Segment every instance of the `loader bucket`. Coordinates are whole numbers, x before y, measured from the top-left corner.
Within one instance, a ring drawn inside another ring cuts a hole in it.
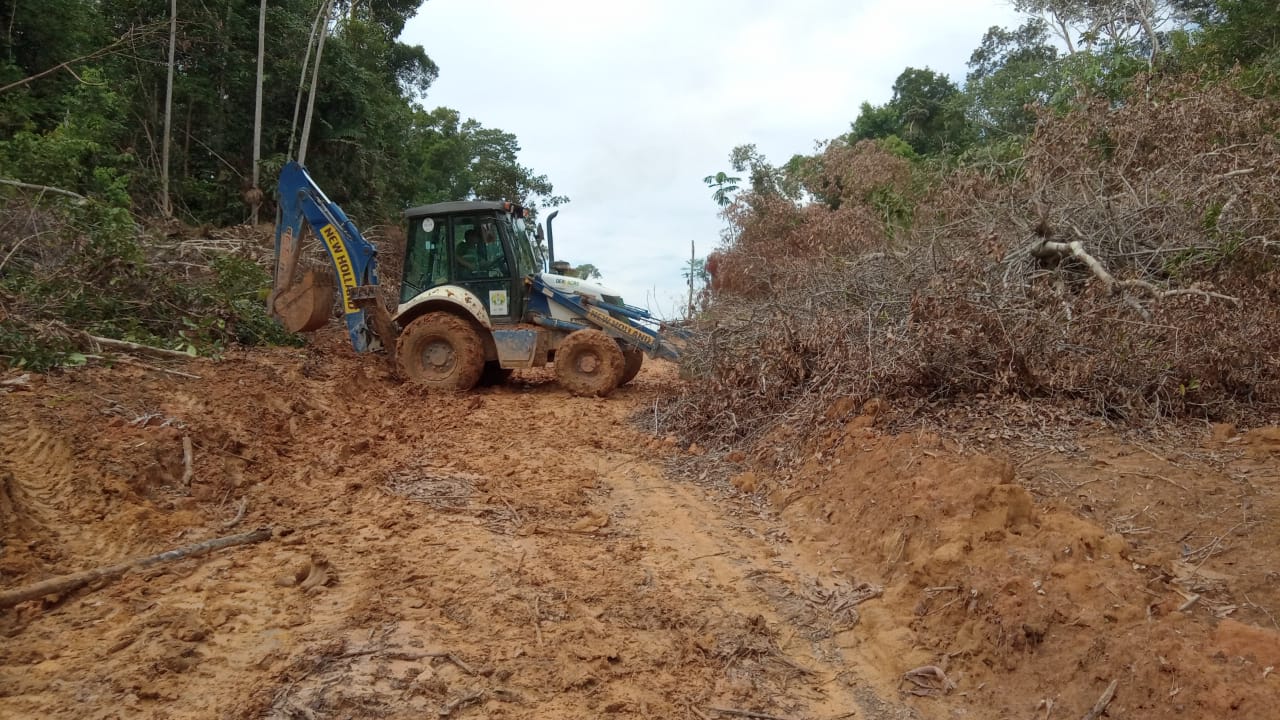
[[[288,332],[307,332],[316,330],[324,326],[333,314],[335,301],[336,283],[332,274],[312,270],[305,273],[300,281],[290,286],[276,296],[272,308],[274,313]]]

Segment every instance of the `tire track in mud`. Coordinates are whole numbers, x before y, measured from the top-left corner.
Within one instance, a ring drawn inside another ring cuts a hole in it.
[[[7,560],[20,566],[31,561],[26,556],[30,551],[42,558],[41,564],[60,564],[70,559],[76,567],[89,567],[121,558],[136,550],[138,532],[136,526],[131,531],[106,533],[96,531],[92,524],[108,515],[130,514],[130,507],[112,507],[102,486],[77,460],[72,443],[33,420],[11,420],[0,422],[0,535],[23,542],[10,545]]]
[[[34,424],[11,422],[0,425],[0,476],[5,477],[7,495],[13,503],[11,521],[48,529],[58,528],[57,517],[67,511],[70,504],[83,502],[85,498],[76,485],[70,447],[65,442]]]
[[[625,417],[662,385],[649,375],[607,401],[567,397],[553,385],[533,379],[463,397],[425,398],[394,384],[370,379],[355,360],[321,378],[294,377],[284,362],[276,385],[294,388],[290,408],[262,410],[217,390],[262,384],[262,370],[230,365],[202,369],[207,379],[184,389],[200,403],[177,402],[170,387],[139,399],[187,422],[197,440],[222,427],[243,445],[245,525],[273,524],[275,541],[129,576],[111,587],[1,626],[17,642],[0,654],[0,685],[15,711],[57,718],[163,714],[175,720],[308,717],[411,718],[430,716],[515,718],[712,717],[717,706],[798,718],[909,717],[867,703],[872,696],[840,659],[851,635],[805,584],[814,577],[767,536],[771,528],[758,517],[735,515],[701,490],[666,477]],[[76,493],[75,462],[52,441],[21,430],[11,466],[31,469],[56,454],[72,471],[42,479]],[[130,519],[117,507],[99,520],[101,536],[118,535]],[[212,482],[218,478],[207,450],[196,461]],[[130,429],[115,440],[131,446],[144,436]],[[351,374],[363,379],[359,396],[350,394]],[[83,698],[96,698],[93,712],[85,714]],[[196,528],[202,536],[221,532],[214,526]],[[329,439],[299,445],[297,437]]]
[[[617,469],[607,475],[613,501],[630,513],[657,545],[653,561],[674,585],[690,588],[721,611],[763,618],[773,635],[768,650],[782,668],[797,671],[787,711],[805,717],[843,717],[852,715],[880,720],[917,718],[915,711],[883,698],[894,696],[893,686],[852,663],[852,651],[859,643],[857,605],[878,598],[881,589],[824,573],[819,560],[799,553],[785,539],[784,525],[747,503],[714,496],[699,487],[672,479],[642,456],[625,456],[602,464]],[[751,692],[739,698],[749,702]]]
[[[910,717],[889,711],[842,663],[839,643],[850,639],[836,617],[790,586],[800,578],[759,530],[754,536],[724,520],[724,510],[698,491],[667,478],[650,457],[634,452],[645,438],[624,423],[632,403],[567,400],[546,387],[524,393],[500,392],[466,400],[466,423],[440,425],[413,447],[367,448],[371,456],[390,450],[377,472],[346,480],[347,509],[294,546],[297,553],[322,552],[340,579],[317,594],[286,655],[234,716],[285,718],[307,713],[410,717],[475,706],[477,715],[493,717],[696,717],[714,705],[808,717],[836,717],[858,709],[868,718]],[[507,434],[492,430],[520,417],[522,429]],[[310,488],[316,496],[331,496],[338,484]],[[298,562],[297,554],[265,561],[285,565]],[[742,518],[743,526],[760,526],[756,518]]]

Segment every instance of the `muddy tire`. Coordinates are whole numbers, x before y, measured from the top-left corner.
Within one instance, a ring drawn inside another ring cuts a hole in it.
[[[480,379],[485,366],[484,347],[480,334],[470,322],[452,314],[437,312],[427,314],[410,322],[398,338],[396,353],[400,372],[405,379],[433,390],[450,391],[466,391],[472,389]]]
[[[625,366],[625,360],[617,342],[601,331],[592,329],[574,331],[564,340],[556,351],[554,367],[557,381],[573,394],[583,396],[606,396],[616,388]]]
[[[490,361],[485,364],[479,383],[482,386],[497,386],[506,384],[514,371],[508,368],[502,368],[497,361]]]
[[[642,350],[633,346],[629,346],[622,349],[624,360],[624,367],[618,385],[621,386],[625,385],[635,378],[642,366],[644,358],[644,354]]]

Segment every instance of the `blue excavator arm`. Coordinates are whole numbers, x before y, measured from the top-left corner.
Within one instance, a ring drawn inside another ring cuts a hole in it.
[[[323,325],[331,315],[335,293],[333,278],[310,271],[299,282],[295,277],[305,222],[319,238],[331,259],[344,318],[353,347],[360,353],[383,346],[390,350],[394,344],[389,334],[390,322],[378,296],[377,253],[339,206],[328,198],[301,164],[290,161],[281,171],[278,185],[279,203],[275,242],[275,271],[269,309],[292,333],[313,330]]]

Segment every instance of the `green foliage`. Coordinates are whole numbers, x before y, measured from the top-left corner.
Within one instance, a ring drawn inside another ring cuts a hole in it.
[[[1048,105],[1058,95],[1063,82],[1057,48],[1050,43],[1048,25],[1042,19],[1032,18],[1014,31],[994,26],[985,34],[979,47],[971,55],[966,87],[971,103],[969,116],[984,137],[992,138],[1027,135],[1034,127],[1037,118],[1028,105],[1035,104]]]
[[[1186,54],[1190,60],[1213,69],[1226,70],[1239,66],[1244,68],[1242,83],[1246,86],[1260,86],[1272,93],[1280,91],[1277,81],[1280,76],[1280,16],[1275,3],[1269,0],[1216,0],[1198,3],[1189,11],[1201,29],[1185,44]]]
[[[904,159],[911,160],[918,160],[920,156],[911,145],[897,136],[892,134],[877,140],[877,143],[885,150],[891,154]]]
[[[238,255],[220,255],[212,262],[215,278],[208,292],[217,319],[213,341],[234,341],[242,345],[301,345],[300,337],[285,332],[282,326],[268,315],[265,302],[271,283],[271,278],[265,269],[252,259]]]
[[[519,145],[516,136],[500,130],[485,127],[474,119],[462,120],[458,111],[442,107],[429,112],[414,110],[406,142],[406,160],[411,169],[404,179],[409,182],[402,191],[405,196],[403,202],[435,202],[463,199],[505,199],[521,202],[532,209],[542,205],[554,207],[567,199],[555,195],[553,186],[544,175],[538,175],[518,162]]]
[[[128,176],[120,169],[134,162],[132,155],[119,149],[119,143],[124,133],[124,125],[121,119],[124,103],[119,94],[110,87],[104,73],[99,68],[86,68],[80,73],[84,82],[74,86],[58,103],[64,111],[58,123],[44,133],[21,129],[9,140],[0,140],[0,174],[84,194],[96,194],[113,206],[125,207],[129,205]]]
[[[967,99],[947,76],[928,69],[907,68],[897,78],[893,87],[893,96],[887,105],[876,107],[864,102],[859,115],[853,123],[848,138],[850,142],[866,139],[882,139],[895,136],[906,142],[919,155],[933,155],[958,152],[970,142],[971,131],[965,117]]]
[[[690,259],[686,262],[681,274],[684,279],[688,282],[692,282],[696,287],[699,284],[705,284],[710,281],[710,277],[707,267],[707,258],[695,258]]]
[[[600,279],[602,276],[599,270],[594,264],[589,263],[585,263],[577,266],[572,269],[572,274],[577,277],[585,280]]]
[[[849,138],[851,142],[864,139],[875,139],[897,136],[902,124],[899,110],[891,104],[876,106],[864,101],[861,105],[859,114],[852,124]]]
[[[730,162],[733,169],[738,172],[744,172],[748,174],[751,192],[758,196],[773,196],[782,194],[782,172],[770,164],[753,143],[736,147],[731,151]]]
[[[172,243],[138,229],[159,205],[170,4],[167,0],[49,0],[38,5],[11,2],[0,13],[0,87],[12,86],[0,92],[0,177],[56,188],[88,198],[80,203],[32,206],[6,186],[0,192],[6,211],[32,212],[48,230],[33,238],[0,237],[0,294],[9,317],[0,335],[6,363],[45,368],[74,359],[64,337],[46,329],[62,324],[95,334],[206,354],[220,352],[232,344],[291,343],[296,341],[265,314],[266,272],[249,258],[210,253],[171,264]],[[419,0],[388,0],[375,3],[342,3],[330,21],[315,100],[315,113],[306,164],[334,200],[368,224],[395,217],[409,204],[476,198],[514,200],[531,208],[562,203],[548,178],[519,163],[517,137],[444,107],[429,111],[418,106],[440,71],[423,48],[398,41]],[[253,111],[256,85],[259,3],[253,0],[212,0],[179,4],[172,110],[170,194],[179,219],[192,224],[235,224],[248,219],[247,192],[252,186]],[[320,0],[273,0],[268,7],[263,108],[262,215],[271,218],[275,176],[296,151],[301,118],[294,113],[304,60]]]
[[[210,271],[190,273],[191,262],[171,264],[164,260],[164,244],[139,232],[128,210],[93,200],[60,210],[36,208],[54,230],[34,237],[0,240],[0,251],[11,257],[0,277],[0,297],[15,299],[5,305],[10,318],[0,330],[0,347],[7,348],[0,359],[8,365],[41,369],[76,361],[71,340],[63,332],[49,329],[63,325],[97,335],[206,355],[220,354],[232,344],[296,344],[300,341],[267,315],[264,299],[271,282],[266,271],[250,258],[211,252],[204,258]]]
[[[0,109],[0,173],[17,179],[107,198],[110,203],[149,212],[158,206],[170,5],[164,0],[51,0],[40,7],[17,4],[14,13],[0,13],[13,27],[0,44],[0,85],[31,76],[82,56],[90,57],[2,94]],[[306,165],[350,214],[374,220],[393,217],[408,204],[476,197],[516,200],[528,206],[562,203],[547,178],[518,163],[516,137],[443,108],[428,113],[417,106],[440,72],[423,48],[402,43],[397,38],[420,4],[412,0],[341,6],[325,45]],[[241,194],[251,186],[256,59],[259,3],[246,0],[213,0],[179,7],[172,132],[171,191],[179,216],[191,223],[242,223],[249,215]],[[297,147],[296,89],[319,0],[281,0],[268,7],[263,116],[264,190],[269,217],[274,174]],[[131,40],[113,48],[111,43],[128,32]]]
[[[893,187],[881,185],[874,188],[869,192],[866,201],[880,219],[887,237],[891,238],[895,237],[905,230],[909,229],[914,215],[914,205],[908,197]]]
[[[43,337],[26,327],[8,320],[0,320],[0,363],[8,367],[43,372],[59,366],[73,364],[83,364],[84,359],[83,355],[76,357],[74,344],[65,338],[58,336]]]
[[[732,201],[731,195],[739,190],[740,177],[730,176],[722,171],[712,175],[706,176],[703,180],[708,186],[714,188],[712,198],[720,208],[727,207]]]

